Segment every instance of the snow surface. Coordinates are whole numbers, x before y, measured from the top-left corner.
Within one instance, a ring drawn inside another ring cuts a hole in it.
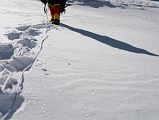
[[[159,15],[159,3],[146,0],[69,0],[69,3],[74,5],[67,8],[67,13],[61,16],[61,26],[54,26],[48,23],[49,15],[49,10],[46,17],[43,11],[43,5],[37,0],[8,0],[4,1],[0,1],[0,65],[0,119],[5,120],[9,119],[16,120],[106,120],[159,120],[159,56]]]

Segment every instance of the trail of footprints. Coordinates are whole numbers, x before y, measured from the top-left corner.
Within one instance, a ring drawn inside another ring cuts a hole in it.
[[[48,24],[49,25],[43,24],[37,24],[39,25],[25,26],[19,26],[15,28],[9,32],[5,34],[9,40],[9,43],[1,44],[0,45],[0,119],[8,112],[13,102],[14,97],[18,83],[18,80],[21,73],[28,65],[32,63],[37,52],[38,52],[38,48],[40,48],[40,44],[42,40],[46,37],[46,30],[51,28],[49,27],[52,27]],[[19,108],[24,101],[24,97],[20,95],[17,98],[15,105],[11,113],[8,117],[7,119],[11,117],[14,112]]]

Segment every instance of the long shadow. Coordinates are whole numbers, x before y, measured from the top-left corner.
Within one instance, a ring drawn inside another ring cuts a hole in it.
[[[88,31],[77,28],[72,27],[68,25],[61,23],[62,26],[67,28],[75,32],[79,33],[83,35],[91,38],[103,43],[112,47],[116,48],[130,52],[141,54],[144,54],[152,56],[157,56],[159,55],[150,52],[141,48],[138,48],[127,43],[119,41],[120,40],[116,40],[112,38],[105,36],[101,35]]]

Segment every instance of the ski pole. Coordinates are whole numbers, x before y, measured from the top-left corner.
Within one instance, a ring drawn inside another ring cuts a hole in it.
[[[49,20],[48,17],[46,5],[45,3],[44,8],[44,12],[46,16],[47,20],[47,24]]]

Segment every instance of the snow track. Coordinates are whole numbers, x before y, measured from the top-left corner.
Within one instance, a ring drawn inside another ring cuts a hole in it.
[[[29,70],[33,64],[40,52],[41,52],[44,41],[48,38],[47,33],[51,27],[52,25],[43,23],[45,24],[41,24],[30,26],[20,26],[5,35],[12,41],[8,44],[2,44],[0,48],[3,53],[0,54],[1,56],[2,63],[0,66],[0,74],[1,72],[0,79],[0,101],[6,101],[0,103],[0,111],[2,119],[3,120],[10,118],[15,111],[19,108],[24,101],[23,95],[22,97],[19,93],[23,90],[24,76],[24,72]]]
[[[159,28],[158,5],[153,3],[150,4],[148,0],[69,0],[73,5],[67,8],[67,13],[61,17],[63,31],[56,30],[54,31],[51,25],[44,22],[47,18],[43,11],[43,4],[36,0],[18,1],[20,0],[8,0],[6,1],[0,1],[0,65],[0,119],[5,120],[9,119],[14,120],[102,120],[158,120],[159,116],[159,73],[159,65],[158,34]]]

